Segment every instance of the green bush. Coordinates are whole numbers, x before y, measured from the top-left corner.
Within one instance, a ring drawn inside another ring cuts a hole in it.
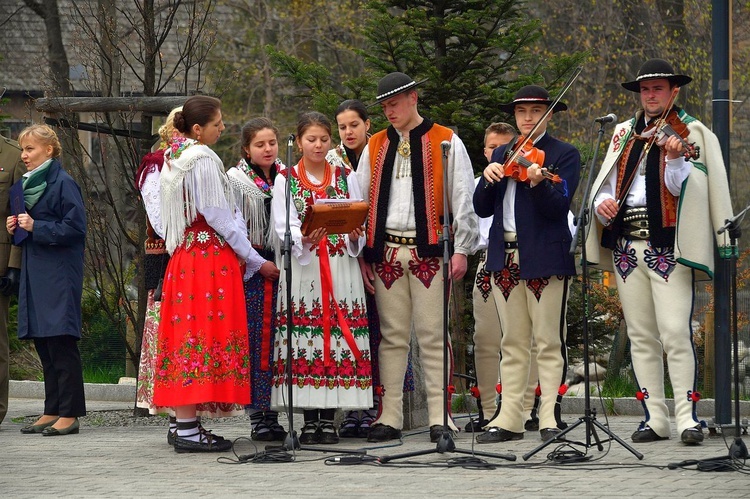
[[[126,348],[123,336],[120,332],[125,330],[125,317],[123,313],[118,319],[120,323],[114,323],[103,310],[98,297],[93,293],[84,293],[82,304],[82,338],[79,344],[84,372],[89,374],[93,377],[100,377],[102,373],[109,373],[110,379],[116,373],[120,373],[114,380],[125,374]]]

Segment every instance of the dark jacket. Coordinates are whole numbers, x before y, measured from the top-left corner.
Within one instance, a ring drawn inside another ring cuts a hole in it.
[[[546,179],[532,189],[527,183],[518,183],[514,207],[517,236],[520,273],[522,280],[559,275],[576,275],[574,258],[569,252],[571,238],[567,217],[571,201],[579,181],[580,171],[580,155],[576,148],[551,136],[547,133],[534,145],[545,152],[544,167],[561,177],[563,182],[558,184]],[[476,188],[473,200],[475,211],[479,217],[495,216],[490,230],[486,269],[490,271],[501,271],[505,264],[503,217],[503,199],[508,183],[507,177],[495,184],[490,184],[482,177]],[[493,152],[491,162],[504,163],[506,149],[504,145]]]
[[[84,249],[86,233],[86,221],[84,205],[79,185],[61,168],[60,162],[54,159],[47,174],[47,187],[35,206],[27,211],[34,221],[33,230],[22,242],[22,261],[18,316],[18,337],[27,339],[65,335],[81,338],[81,304],[83,281]]]

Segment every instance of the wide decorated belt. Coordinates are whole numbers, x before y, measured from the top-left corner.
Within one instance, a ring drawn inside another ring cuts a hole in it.
[[[385,240],[388,242],[397,244],[416,245],[416,237],[410,236],[403,236],[386,233],[385,236]]]
[[[647,207],[626,207],[623,216],[623,222],[621,234],[625,237],[640,239],[644,240],[650,238],[648,216]]]

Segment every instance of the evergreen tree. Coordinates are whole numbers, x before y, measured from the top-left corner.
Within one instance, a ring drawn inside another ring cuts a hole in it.
[[[467,147],[478,172],[487,163],[482,154],[484,130],[491,122],[513,118],[498,110],[498,104],[509,101],[517,89],[529,83],[538,83],[552,88],[565,79],[567,71],[578,62],[580,56],[557,56],[542,60],[535,59],[529,49],[540,35],[540,21],[529,18],[522,0],[370,0],[362,17],[366,45],[358,51],[365,60],[365,71],[340,85],[337,76],[314,62],[303,61],[280,51],[274,51],[274,64],[281,74],[292,77],[296,83],[310,88],[316,109],[330,113],[332,104],[345,98],[358,97],[373,102],[378,79],[391,71],[403,71],[416,80],[427,79],[420,92],[420,112],[432,120],[448,126],[455,126]],[[387,125],[379,112],[374,112],[375,130]]]

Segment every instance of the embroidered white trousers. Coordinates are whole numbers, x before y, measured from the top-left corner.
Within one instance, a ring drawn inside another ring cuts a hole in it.
[[[679,433],[698,424],[694,401],[697,377],[697,359],[694,348],[691,325],[693,302],[693,274],[690,268],[675,262],[672,251],[651,247],[647,240],[628,240],[620,238],[617,248],[613,253],[617,286],[631,344],[631,354],[636,381],[645,412],[645,423],[661,437],[670,437],[669,411],[665,402],[664,383],[664,355],[666,354],[668,370],[674,393],[676,426]]]

